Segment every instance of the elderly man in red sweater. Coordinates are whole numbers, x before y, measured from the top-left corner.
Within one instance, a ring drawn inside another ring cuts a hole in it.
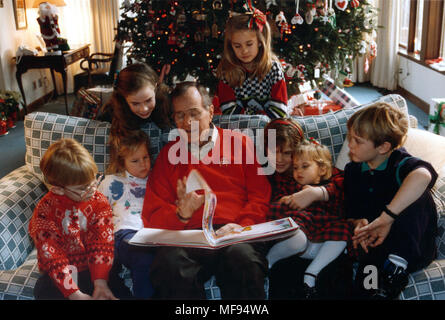
[[[210,98],[205,88],[193,82],[186,82],[177,85],[171,94],[171,103],[173,118],[180,133],[177,140],[169,143],[160,152],[148,182],[142,215],[145,227],[182,230],[183,229],[202,229],[203,195],[198,192],[185,193],[185,180],[192,169],[197,169],[215,194],[217,198],[217,204],[213,220],[217,235],[223,235],[239,227],[264,222],[268,211],[271,192],[269,183],[256,159],[252,141],[241,133],[219,128],[212,124],[213,108]],[[215,274],[223,299],[265,299],[264,281],[267,271],[267,261],[265,257],[265,247],[263,243],[240,243],[215,250],[179,247],[159,247],[152,266],[151,278],[155,291],[155,297],[171,299],[205,299],[204,282]]]

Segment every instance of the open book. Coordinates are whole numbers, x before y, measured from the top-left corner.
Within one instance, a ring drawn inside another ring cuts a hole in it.
[[[138,231],[129,242],[131,245],[148,246],[172,246],[195,247],[213,249],[219,248],[241,242],[263,241],[276,239],[290,236],[296,232],[299,227],[291,218],[285,218],[277,220],[244,227],[240,228],[229,234],[218,237],[213,228],[213,217],[217,202],[216,196],[202,177],[197,170],[192,170],[187,178],[186,189],[187,193],[197,190],[203,189],[205,192],[205,200],[202,221],[202,230],[172,230],[149,228],[144,228]]]

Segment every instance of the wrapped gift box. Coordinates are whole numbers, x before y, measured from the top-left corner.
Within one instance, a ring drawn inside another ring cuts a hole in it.
[[[360,105],[360,103],[344,90],[336,86],[334,80],[326,76],[325,80],[320,88],[321,91],[328,96],[331,100],[335,102],[335,104],[339,105],[344,108],[351,108]]]
[[[110,99],[113,92],[113,88],[111,87],[106,87],[98,86],[96,87],[95,87],[87,89],[87,93],[88,92],[94,95],[99,98],[100,102],[99,103],[101,106],[108,102],[109,98]]]
[[[303,116],[318,115],[326,113],[332,111],[336,111],[342,109],[342,106],[336,104],[332,101],[322,100],[312,100],[305,103],[298,105],[294,106],[290,114],[296,116]]]
[[[434,98],[430,104],[429,113],[429,124],[428,131],[438,134],[445,137],[445,98]]]

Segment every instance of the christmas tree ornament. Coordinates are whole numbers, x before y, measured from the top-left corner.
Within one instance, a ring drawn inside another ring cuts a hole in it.
[[[310,25],[313,23],[314,18],[316,14],[316,5],[312,3],[307,3],[307,10],[305,14],[305,19],[307,24]]]
[[[215,0],[214,2],[213,0],[212,6],[214,10],[222,10],[223,8],[223,4],[221,0]]]
[[[212,38],[218,38],[219,34],[218,33],[218,26],[215,22],[212,26]]]
[[[204,30],[203,34],[205,38],[206,36],[206,38],[211,36],[211,31],[210,27],[206,25],[204,29]]]
[[[362,40],[360,43],[360,45],[359,54],[364,55],[367,51],[367,44],[365,40]]]
[[[298,24],[303,24],[304,20],[299,13],[299,4],[300,0],[295,0],[296,10],[296,12],[294,16],[291,20],[291,24],[295,25]]]
[[[359,0],[350,0],[350,5],[352,8],[356,8],[359,7],[360,3]]]
[[[265,1],[266,3],[266,8],[268,9],[272,6],[278,6],[276,0],[267,0]]]
[[[122,6],[125,10],[129,10],[131,7],[131,5],[130,0],[123,0],[122,5]]]
[[[335,5],[337,8],[338,9],[342,11],[345,11],[347,7],[348,3],[349,0],[335,0]]]
[[[187,19],[186,20],[186,15],[183,13],[179,13],[181,14],[178,14],[177,18],[176,23],[179,28],[184,28],[185,24]]]
[[[283,11],[280,11],[278,15],[276,16],[275,21],[280,29],[281,37],[282,39],[284,33],[289,33],[291,32],[290,28]]]
[[[312,24],[314,19],[314,15],[312,14],[310,10],[308,10],[305,15],[305,19],[307,24],[310,25]]]

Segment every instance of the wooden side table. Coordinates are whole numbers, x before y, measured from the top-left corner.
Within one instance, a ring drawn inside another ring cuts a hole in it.
[[[56,85],[54,71],[60,72],[63,81],[64,97],[67,116],[68,114],[67,83],[67,66],[79,60],[89,56],[89,48],[90,44],[87,44],[78,48],[63,52],[62,55],[34,56],[22,56],[17,65],[16,77],[24,102],[25,113],[27,113],[27,105],[22,83],[22,74],[27,72],[30,69],[35,69],[50,68],[54,87],[56,91]]]

